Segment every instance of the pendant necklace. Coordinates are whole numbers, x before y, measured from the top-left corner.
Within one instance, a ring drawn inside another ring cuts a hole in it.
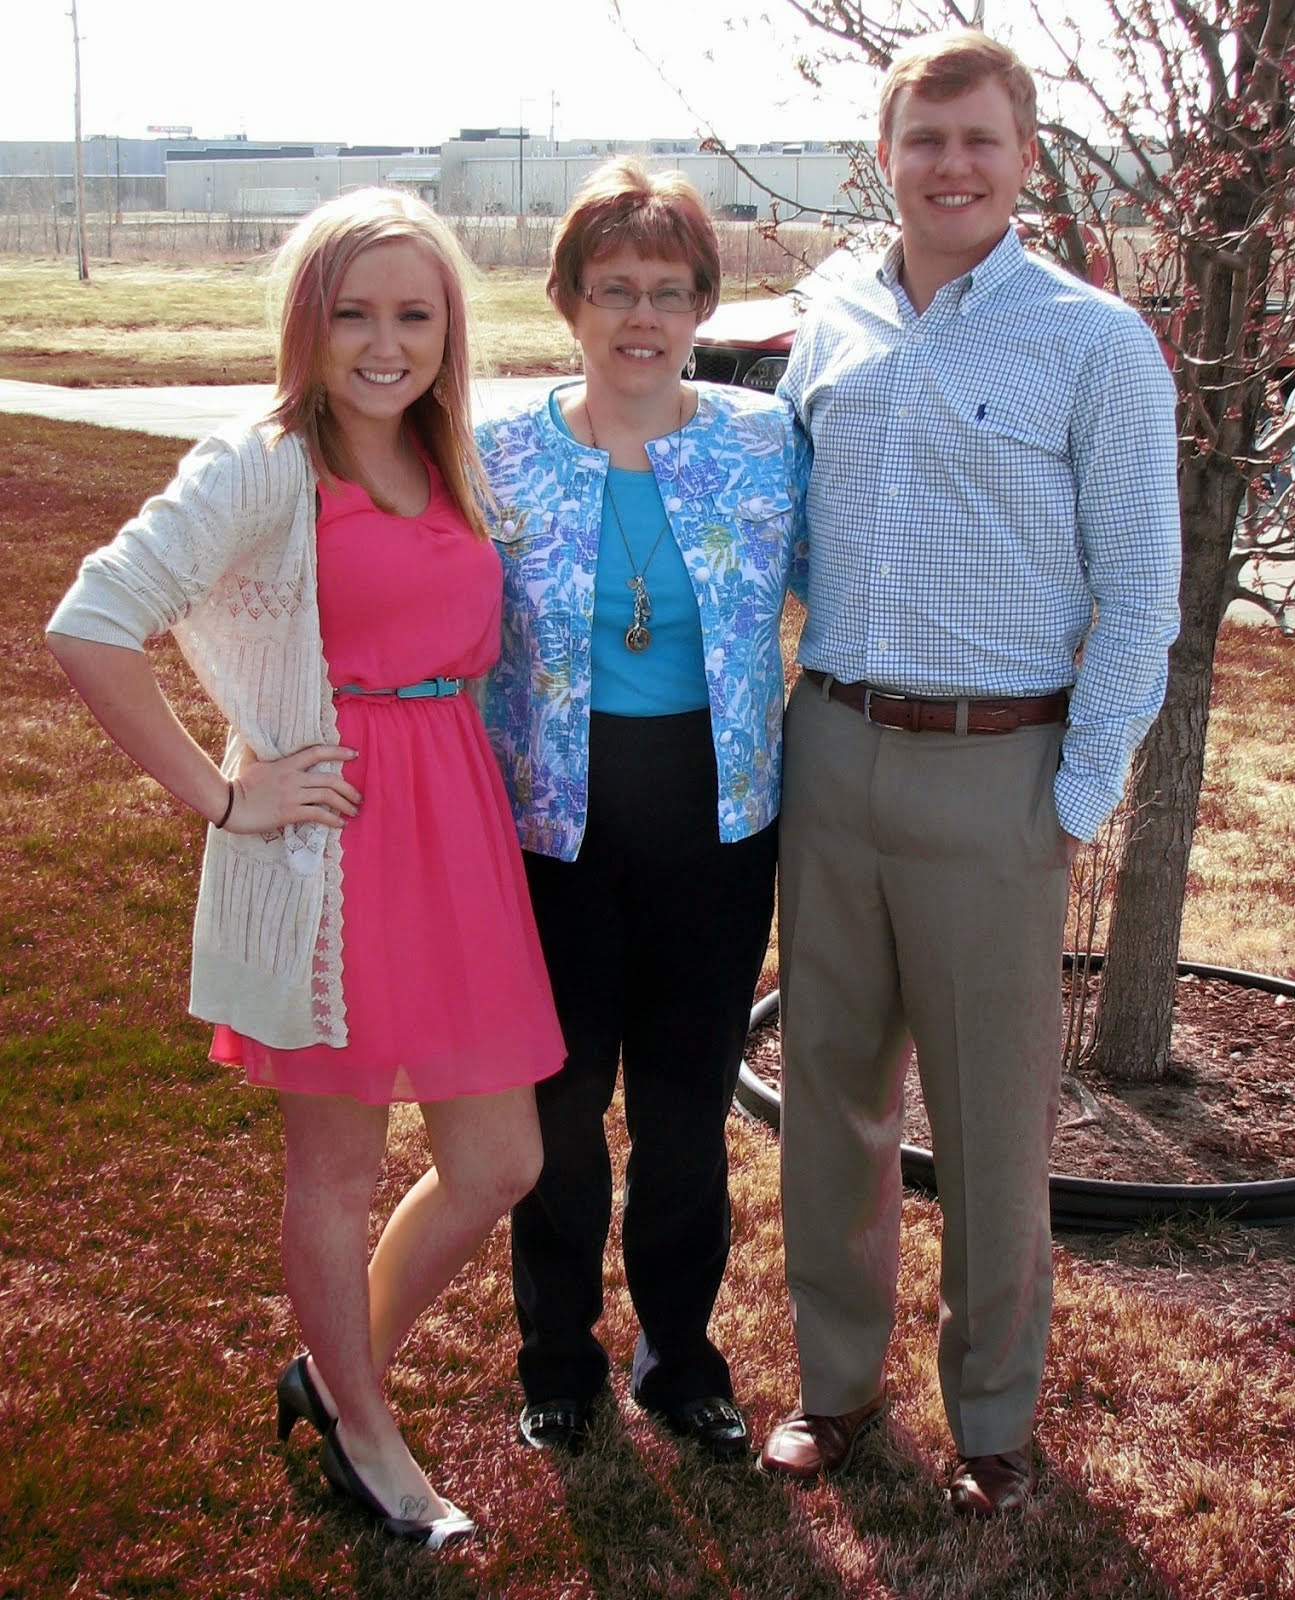
[[[669,527],[669,519],[667,515],[641,568],[636,564],[611,486],[610,463],[605,491],[633,575],[625,581],[633,596],[633,610],[632,621],[624,636],[625,647],[633,653],[643,653],[651,643],[651,633],[646,624],[652,613],[651,597],[646,585],[646,573]],[[683,397],[681,388],[676,434],[675,475],[676,497],[679,485]],[[586,394],[584,405],[592,442],[595,449],[601,448],[597,440]]]

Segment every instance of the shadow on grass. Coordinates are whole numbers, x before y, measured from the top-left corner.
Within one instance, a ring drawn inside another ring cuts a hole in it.
[[[610,1406],[597,1421],[591,1450],[578,1460],[553,1461],[592,1596],[602,1600],[636,1600],[640,1597],[689,1596],[701,1600],[724,1600],[735,1594],[785,1594],[815,1600],[843,1600],[849,1592],[816,1550],[812,1530],[781,1491],[749,1463],[712,1464],[693,1447],[656,1435],[646,1423],[627,1424]]]
[[[918,1441],[893,1424],[865,1444],[851,1472],[830,1482],[799,1487],[764,1476],[753,1465],[710,1465],[686,1445],[647,1437],[613,1411],[595,1426],[592,1449],[581,1459],[545,1461],[561,1493],[586,1584],[577,1592],[604,1600],[678,1596],[707,1600],[749,1595],[782,1596],[806,1600],[882,1600],[919,1595],[1029,1597],[1033,1600],[1174,1600],[1180,1593],[1121,1530],[1117,1519],[1094,1507],[1079,1486],[1053,1473],[1041,1459],[1038,1494],[1025,1515],[991,1524],[964,1521],[950,1513],[942,1474],[936,1474]],[[550,1592],[521,1567],[506,1592],[520,1600]]]
[[[941,1462],[936,1472],[918,1439],[892,1420],[887,1429],[868,1442],[852,1471],[836,1489],[838,1517],[853,1534],[885,1596],[923,1593],[1036,1597],[1040,1600],[1115,1600],[1116,1596],[1150,1600],[1176,1600],[1181,1592],[1171,1587],[1142,1549],[1130,1541],[1118,1519],[1105,1514],[1073,1483],[1056,1474],[1046,1452],[1035,1448],[1036,1489],[1023,1513],[990,1523],[959,1517],[948,1506],[946,1491],[947,1463]],[[849,1543],[839,1527],[832,1536],[838,1548]]]

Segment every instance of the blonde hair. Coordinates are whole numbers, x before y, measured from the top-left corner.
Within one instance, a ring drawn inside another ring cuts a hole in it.
[[[704,321],[719,302],[721,277],[717,236],[701,195],[680,171],[650,174],[640,161],[625,157],[602,164],[580,187],[555,233],[546,293],[568,323],[572,323],[583,297],[583,273],[589,264],[628,247],[643,259],[682,260],[690,267],[699,297],[697,320]]]
[[[366,188],[336,197],[301,219],[279,250],[272,275],[281,299],[275,394],[269,416],[282,430],[300,436],[321,476],[357,482],[373,493],[340,428],[320,401],[332,314],[345,273],[360,253],[382,243],[408,239],[423,248],[434,261],[446,299],[448,316],[443,360],[435,385],[408,406],[404,417],[414,436],[437,467],[454,501],[478,537],[487,537],[482,507],[491,503],[471,425],[471,321],[465,285],[472,271],[451,231],[421,199],[394,189]]]
[[[894,61],[882,85],[879,113],[880,138],[888,143],[892,134],[897,97],[904,89],[929,100],[940,102],[955,98],[990,77],[1001,84],[1012,107],[1018,135],[1024,143],[1035,136],[1037,124],[1036,90],[1032,75],[1014,51],[978,30],[970,29],[923,39]]]

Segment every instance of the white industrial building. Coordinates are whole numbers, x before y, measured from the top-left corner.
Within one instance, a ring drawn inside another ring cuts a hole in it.
[[[517,128],[468,130],[440,145],[411,150],[316,143],[258,144],[243,139],[209,142],[190,139],[121,140],[100,136],[85,142],[88,209],[162,210],[191,215],[295,217],[341,192],[373,184],[411,188],[446,215],[560,215],[585,176],[612,154],[638,154],[653,168],[679,168],[692,180],[716,216],[750,220],[856,212],[847,143],[739,146],[732,156],[703,150],[697,140],[565,140],[554,143]],[[74,195],[70,143],[0,142],[0,212],[39,212],[53,198],[59,210],[70,211]]]
[[[404,153],[356,154],[344,149],[304,156],[252,156],[234,160],[219,154],[169,159],[166,164],[166,206],[171,211],[294,215],[343,191],[374,184],[410,187],[446,214],[473,215],[497,213],[547,215],[562,213],[584,177],[611,154],[639,154],[654,168],[679,168],[689,177],[715,212],[740,207],[739,215],[770,217],[772,201],[761,185],[790,199],[778,207],[783,218],[800,210],[817,214],[842,205],[842,187],[849,175],[849,157],[839,150],[792,147],[743,154],[738,158],[750,177],[724,155],[701,152],[696,142],[657,141],[635,144],[611,141],[563,141],[556,152],[547,141],[504,132],[447,140],[439,149]]]

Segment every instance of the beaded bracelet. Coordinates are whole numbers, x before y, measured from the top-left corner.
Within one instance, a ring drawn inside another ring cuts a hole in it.
[[[213,824],[217,830],[223,829],[228,821],[232,812],[235,796],[235,786],[233,781],[228,781],[228,796],[227,805],[224,812],[218,821]]]

